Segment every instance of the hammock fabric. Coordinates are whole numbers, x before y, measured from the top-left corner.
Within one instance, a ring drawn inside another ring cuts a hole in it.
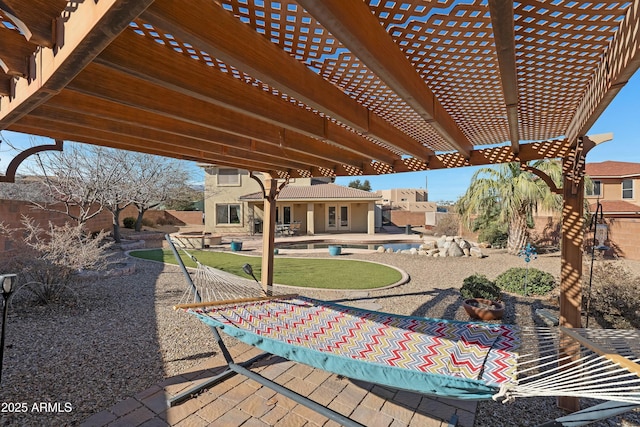
[[[217,329],[272,354],[351,378],[427,394],[464,399],[483,399],[510,400],[517,397],[548,396],[568,396],[592,398],[640,405],[640,332],[634,330],[544,328],[474,322],[465,322],[381,313],[299,296],[266,297],[258,283],[201,264],[192,257],[197,264],[193,280],[180,260],[181,266],[190,286],[185,292],[180,306],[210,326],[216,335]],[[210,303],[201,303],[203,297],[218,299]]]
[[[399,388],[410,385],[411,390],[429,394],[466,399],[488,399],[495,395],[502,384],[516,382],[516,352],[519,342],[513,327],[502,325],[489,325],[393,315],[348,307],[303,297],[242,304],[206,310],[190,310],[204,322],[246,343],[276,355],[349,377]]]

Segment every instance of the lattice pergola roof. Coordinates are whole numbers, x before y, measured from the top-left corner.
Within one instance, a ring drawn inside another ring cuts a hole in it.
[[[104,0],[73,2],[62,0],[2,0],[0,6],[0,129],[139,151],[271,173],[278,177],[378,174],[569,156],[579,137],[583,137],[613,97],[638,68],[638,1],[605,1],[407,0],[309,0],[287,1],[239,0]]]

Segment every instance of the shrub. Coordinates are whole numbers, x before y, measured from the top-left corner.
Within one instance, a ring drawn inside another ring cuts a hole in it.
[[[437,223],[433,228],[434,233],[438,235],[446,235],[450,236],[459,234],[459,224],[460,224],[458,215],[454,213],[448,213],[443,215],[438,219]]]
[[[126,228],[130,229],[134,229],[136,222],[136,218],[132,217],[127,217],[123,219],[123,226]]]
[[[485,276],[483,275],[475,274],[464,278],[460,293],[464,299],[477,298],[481,298],[489,300],[500,300],[501,292],[499,287]]]
[[[620,329],[640,328],[640,302],[636,295],[640,285],[640,277],[636,276],[627,269],[622,262],[605,261],[597,264],[593,270],[593,277],[590,278],[588,273],[583,276],[583,307],[586,311],[589,298],[589,282],[591,282],[591,300],[589,306],[589,313],[602,327]]]
[[[496,279],[496,283],[501,290],[514,293],[521,295],[525,295],[525,282],[526,284],[526,295],[544,295],[555,288],[555,279],[551,274],[534,268],[526,268],[516,267],[508,270],[499,275]]]
[[[142,225],[146,227],[155,227],[155,223],[156,224],[153,220],[149,219],[143,217],[142,221]]]
[[[10,240],[15,247],[11,258],[0,263],[0,270],[12,271],[18,274],[20,284],[24,283],[19,289],[23,289],[37,305],[60,301],[71,293],[72,285],[77,278],[77,273],[82,270],[103,270],[110,264],[105,250],[109,248],[104,239],[106,233],[102,232],[93,238],[85,232],[83,226],[66,224],[61,226],[49,225],[48,229],[41,228],[31,219],[23,217],[22,228],[11,229],[0,222],[0,234]]]
[[[488,242],[492,247],[501,248],[506,248],[508,239],[508,234],[504,227],[494,222],[490,224],[485,228],[480,229],[478,236],[478,241],[483,242]]]

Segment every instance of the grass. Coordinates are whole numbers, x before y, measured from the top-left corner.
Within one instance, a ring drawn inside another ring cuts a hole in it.
[[[383,287],[394,283],[401,279],[401,273],[395,269],[379,264],[353,260],[316,259],[308,258],[274,258],[274,283],[293,286],[333,289],[370,289]],[[189,252],[202,263],[243,277],[248,277],[242,270],[242,266],[246,263],[251,264],[258,279],[261,273],[261,258],[244,256],[224,252],[202,251]],[[144,251],[131,251],[131,255],[138,258],[173,264],[177,264],[170,250],[157,249]],[[180,254],[186,266],[195,268],[195,264],[183,254]]]

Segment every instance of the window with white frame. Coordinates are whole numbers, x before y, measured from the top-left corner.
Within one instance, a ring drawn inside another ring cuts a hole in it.
[[[601,190],[601,181],[592,180],[592,188],[587,188],[587,196],[600,196],[602,195]]]
[[[225,225],[240,224],[241,210],[240,204],[216,204],[216,224],[221,225]]]
[[[240,186],[240,177],[239,170],[234,168],[218,168],[217,182],[219,186]]]
[[[622,199],[633,199],[633,180],[631,179],[626,179],[622,181]]]

